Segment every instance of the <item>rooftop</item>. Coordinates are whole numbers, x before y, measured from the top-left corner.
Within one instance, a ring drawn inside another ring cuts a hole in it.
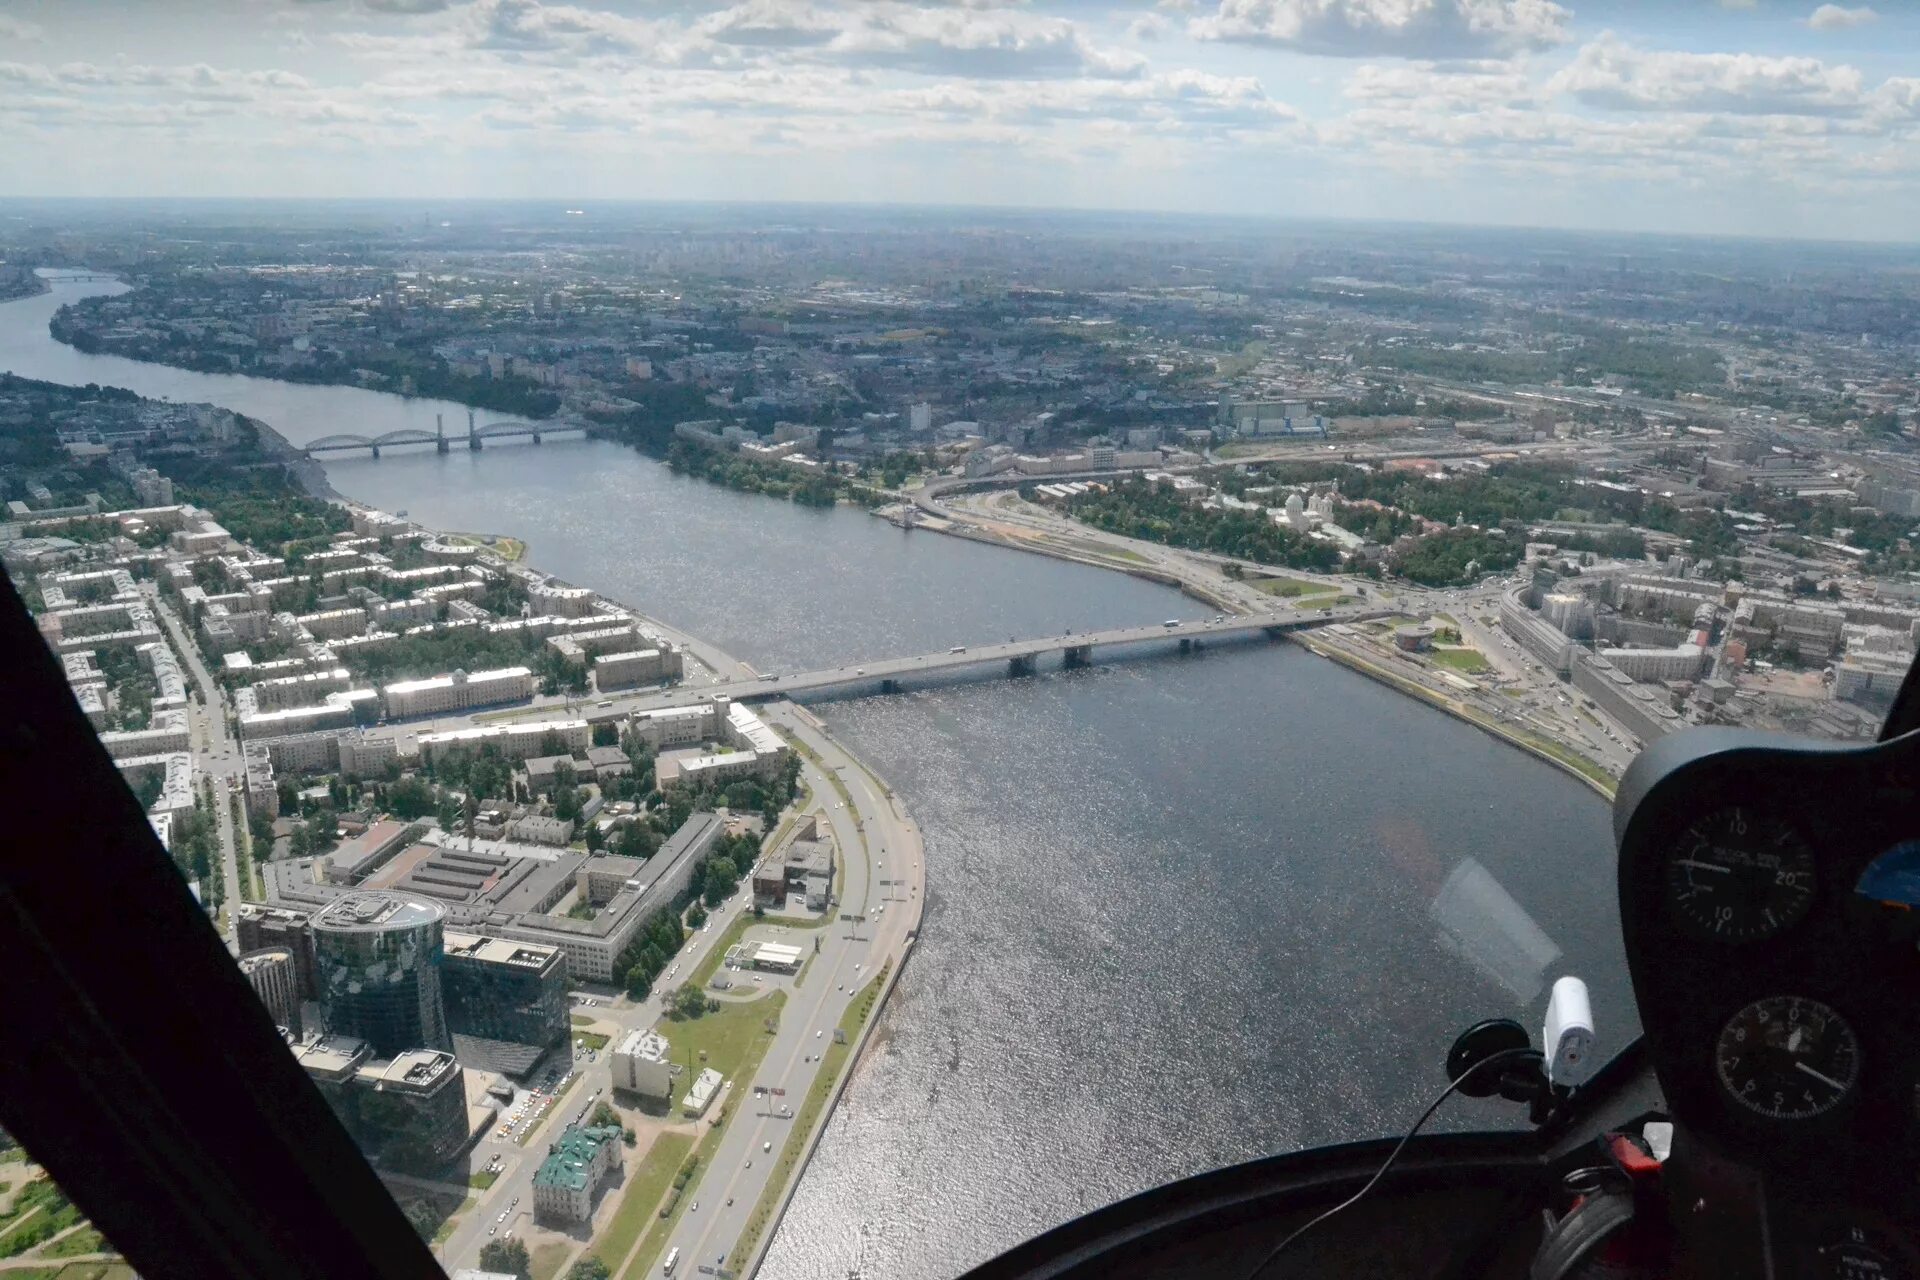
[[[363,892],[349,895],[329,904],[314,916],[316,929],[341,931],[401,928],[430,924],[444,918],[444,911],[438,904],[381,892],[369,893]]]
[[[585,1190],[589,1182],[588,1171],[598,1150],[604,1143],[620,1141],[621,1131],[617,1126],[581,1127],[569,1126],[552,1146],[533,1180],[535,1186],[561,1187],[573,1191]]]
[[[546,945],[450,931],[444,935],[444,949],[447,957],[533,969],[543,969],[560,954],[559,949]]]

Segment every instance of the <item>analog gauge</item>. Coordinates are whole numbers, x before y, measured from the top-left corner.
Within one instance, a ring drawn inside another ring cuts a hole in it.
[[[1726,942],[1745,942],[1766,938],[1785,931],[1805,916],[1814,900],[1815,874],[1813,853],[1790,825],[1747,807],[1733,806],[1710,812],[1687,828],[1667,858],[1666,893],[1674,912],[1692,931]]]
[[[1725,1024],[1716,1045],[1716,1064],[1723,1086],[1737,1102],[1760,1115],[1777,1120],[1806,1120],[1832,1109],[1851,1092],[1861,1070],[1859,1044],[1852,1029],[1835,1010],[1817,1001],[1791,995],[1761,999],[1740,1010]]]

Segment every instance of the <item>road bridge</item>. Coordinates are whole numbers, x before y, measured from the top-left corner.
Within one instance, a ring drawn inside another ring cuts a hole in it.
[[[482,451],[486,441],[513,438],[530,438],[537,446],[546,436],[567,433],[586,434],[591,426],[580,419],[564,418],[540,421],[504,420],[482,425],[477,423],[471,411],[465,436],[446,434],[441,416],[436,414],[436,430],[404,429],[372,437],[354,434],[330,435],[310,442],[301,450],[308,456],[367,451],[377,460],[383,448],[407,445],[434,445],[438,453],[447,454],[461,442],[470,451]]]
[[[1308,628],[1389,616],[1395,611],[1375,604],[1315,610],[1285,610],[1262,614],[1138,626],[952,648],[942,653],[869,661],[826,670],[792,674],[773,673],[756,680],[730,681],[703,689],[702,695],[725,694],[743,703],[789,698],[816,701],[894,693],[932,678],[970,671],[1018,676],[1035,674],[1043,660],[1058,655],[1061,669],[1089,666],[1098,652],[1128,645],[1142,652],[1187,652],[1262,635],[1273,637]],[[616,720],[634,712],[689,705],[701,700],[684,687],[603,699],[612,705],[585,713],[591,721]]]

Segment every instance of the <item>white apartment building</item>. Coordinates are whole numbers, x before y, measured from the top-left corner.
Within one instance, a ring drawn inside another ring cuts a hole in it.
[[[469,673],[457,670],[447,675],[386,685],[382,693],[388,716],[398,718],[437,714],[532,697],[534,682],[531,670],[525,667],[512,667],[492,671]]]

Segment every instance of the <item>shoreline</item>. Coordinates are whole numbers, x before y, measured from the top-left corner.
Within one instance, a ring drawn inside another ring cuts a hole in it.
[[[1316,643],[1310,631],[1288,634],[1288,640],[1409,697],[1413,697],[1537,759],[1547,762],[1611,801],[1616,791],[1575,765],[1500,724],[1489,723],[1457,707],[1441,695],[1397,677],[1394,673],[1335,647]],[[1075,553],[1045,540],[1013,540],[973,525],[947,508],[942,514],[945,526],[915,525],[926,531],[1122,573],[1177,589],[1184,595],[1229,612],[1240,612],[1239,607],[1222,598],[1208,595],[1203,587],[1180,580],[1160,570],[1087,553]],[[1292,571],[1273,569],[1277,573]]]

